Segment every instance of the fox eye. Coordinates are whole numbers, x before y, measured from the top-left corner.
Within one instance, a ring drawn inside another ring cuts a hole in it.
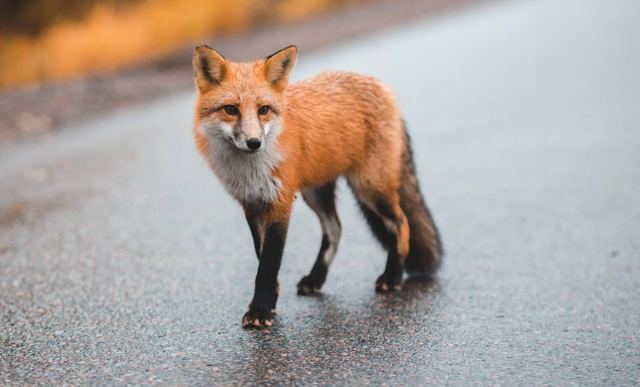
[[[261,115],[266,115],[269,111],[270,107],[266,105],[262,105],[258,110],[258,114]]]
[[[226,113],[230,115],[234,115],[234,116],[239,114],[239,110],[236,106],[232,105],[224,105],[223,108],[225,112]]]

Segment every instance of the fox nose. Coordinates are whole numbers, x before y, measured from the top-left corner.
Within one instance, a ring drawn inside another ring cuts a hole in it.
[[[257,138],[251,138],[246,141],[247,146],[252,150],[256,150],[256,149],[260,148],[261,144],[261,140]]]

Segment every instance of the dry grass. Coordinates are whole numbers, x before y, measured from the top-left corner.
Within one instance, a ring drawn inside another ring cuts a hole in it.
[[[55,25],[36,37],[13,35],[5,36],[0,39],[0,87],[10,87],[28,83],[56,79],[62,79],[75,75],[95,71],[113,70],[131,64],[147,61],[167,53],[186,42],[217,33],[240,31],[258,22],[289,22],[323,10],[345,0],[278,0],[262,1],[240,0],[149,0],[133,3],[129,6],[117,8],[106,4],[98,4],[82,20]]]

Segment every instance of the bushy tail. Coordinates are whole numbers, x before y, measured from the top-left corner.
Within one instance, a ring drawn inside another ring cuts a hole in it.
[[[403,157],[403,181],[400,191],[400,204],[408,220],[410,228],[410,250],[405,262],[405,270],[410,275],[429,275],[437,269],[442,259],[443,251],[438,230],[426,205],[420,190],[415,168],[410,138],[405,125],[406,148]]]

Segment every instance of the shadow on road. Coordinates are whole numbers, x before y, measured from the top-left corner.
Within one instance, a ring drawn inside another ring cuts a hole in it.
[[[240,384],[261,381],[290,381],[299,380],[298,370],[302,363],[311,370],[306,376],[312,380],[323,381],[332,380],[337,381],[346,376],[357,377],[375,369],[388,368],[387,372],[398,380],[408,381],[406,371],[395,367],[399,361],[406,361],[416,356],[408,350],[416,345],[412,342],[415,333],[425,329],[425,321],[431,320],[437,311],[434,306],[441,297],[442,287],[437,279],[412,278],[407,281],[402,291],[388,294],[375,294],[354,308],[348,308],[335,296],[323,294],[302,298],[298,301],[311,303],[315,313],[304,316],[309,324],[289,324],[282,318],[268,331],[248,331],[239,344],[247,350],[239,354],[238,362],[246,365],[241,375],[235,375]],[[430,346],[430,342],[425,342],[420,346]]]

